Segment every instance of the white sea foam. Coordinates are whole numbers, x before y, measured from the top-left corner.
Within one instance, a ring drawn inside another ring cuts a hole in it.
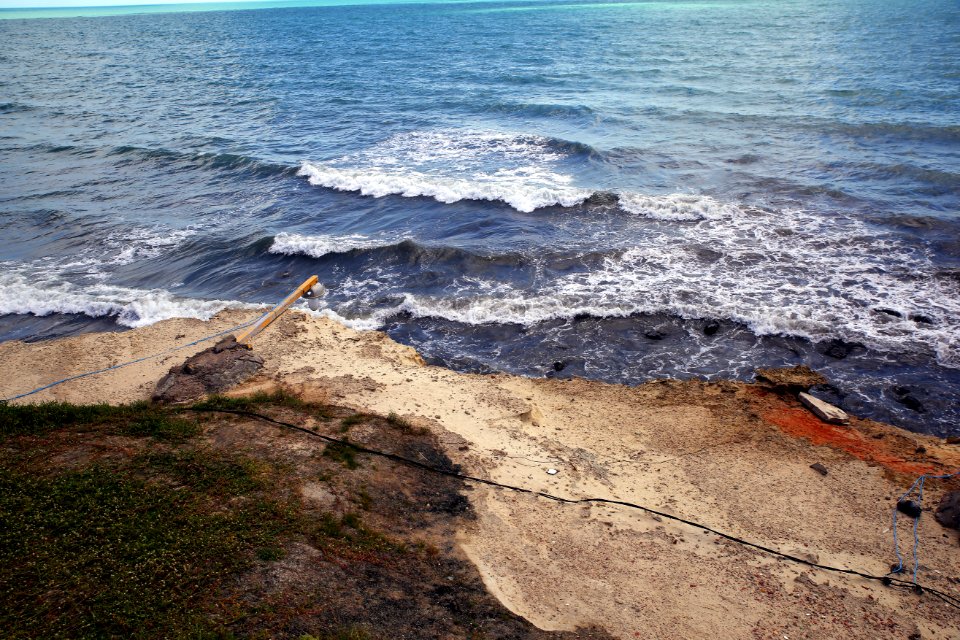
[[[281,232],[275,236],[274,241],[269,249],[269,253],[288,255],[304,255],[317,258],[334,253],[345,253],[357,249],[368,249],[392,245],[398,240],[379,240],[358,234],[342,235],[321,235],[307,236],[293,233]]]
[[[125,230],[112,232],[103,240],[102,247],[116,253],[110,260],[111,264],[120,265],[129,264],[157,257],[181,245],[184,241],[197,233],[196,229],[173,229],[134,227]]]
[[[476,174],[467,179],[448,177],[437,177],[413,171],[397,172],[377,170],[339,169],[304,162],[298,174],[307,177],[311,184],[343,191],[355,191],[367,196],[378,197],[389,195],[400,195],[406,197],[431,197],[442,203],[452,203],[462,200],[501,201],[522,212],[532,212],[539,208],[558,205],[567,207],[579,204],[591,195],[591,191],[562,185],[567,177],[542,171],[537,173],[513,171],[498,171],[492,174]]]
[[[940,275],[924,250],[854,218],[803,211],[765,211],[699,197],[668,196],[661,200],[648,196],[630,247],[611,255],[593,269],[545,279],[534,289],[503,282],[462,281],[459,290],[437,297],[393,290],[389,278],[349,290],[351,298],[370,301],[374,314],[356,313],[361,305],[339,310],[353,325],[371,328],[398,312],[468,324],[511,323],[526,325],[583,315],[609,317],[637,314],[667,314],[690,318],[720,318],[742,323],[759,335],[787,335],[822,341],[836,338],[863,343],[880,351],[926,353],[945,366],[960,368],[960,288],[955,280]],[[698,210],[699,218],[680,225],[651,223],[648,218],[669,222],[686,213],[686,206]],[[394,292],[395,304],[383,305],[384,292]],[[932,323],[918,322],[909,317],[917,314],[931,318]],[[895,317],[879,309],[895,309],[903,317]]]
[[[225,308],[250,307],[254,306],[231,301],[182,298],[162,289],[141,290],[98,284],[82,288],[64,281],[49,280],[39,284],[18,273],[8,273],[0,276],[0,314],[30,314],[41,316],[57,313],[64,314],[81,314],[93,317],[114,316],[119,325],[136,328],[171,318],[193,318],[206,320]]]
[[[364,151],[322,163],[303,161],[298,173],[313,185],[380,198],[389,195],[409,197],[429,197],[444,203],[468,200],[504,202],[519,211],[528,213],[540,208],[555,206],[572,207],[580,204],[598,192],[575,184],[574,176],[564,170],[564,163],[574,154],[548,138],[530,135],[471,131],[443,130],[439,131],[416,131],[394,136]],[[707,196],[687,194],[649,195],[627,192],[615,192],[622,210],[649,218],[670,221],[696,221],[728,216],[733,205],[725,204]]]
[[[736,215],[738,211],[736,206],[728,203],[722,203],[708,196],[685,194],[672,194],[657,196],[651,196],[634,193],[623,193],[618,196],[620,208],[630,213],[653,219],[668,221],[695,221],[717,219]]]
[[[130,227],[114,230],[95,240],[68,260],[47,256],[28,263],[4,263],[0,272],[0,314],[30,314],[41,316],[57,313],[86,315],[92,317],[114,317],[121,326],[138,327],[175,317],[207,319],[226,307],[237,307],[239,303],[220,300],[201,300],[179,297],[163,289],[143,290],[117,286],[106,283],[117,267],[158,257],[179,246],[197,232],[192,229],[179,230],[160,227]]]
[[[176,248],[198,232],[194,229],[173,229],[158,227],[131,227],[112,230],[103,237],[90,242],[87,246],[65,261],[59,258],[49,257],[39,259],[34,264],[43,273],[64,273],[69,272],[75,277],[79,276],[101,280],[107,279],[115,268],[145,260],[156,258]]]
[[[548,139],[536,136],[466,131],[421,131],[395,136],[363,152],[323,163],[303,162],[298,173],[314,185],[376,197],[395,195],[410,197],[430,197],[446,204],[463,200],[501,201],[522,212],[530,212],[546,206],[573,206],[584,201],[593,191],[574,186],[572,176],[564,173],[558,165],[569,156],[565,153],[555,150]]]
[[[931,354],[944,366],[960,367],[960,289],[954,280],[936,275],[936,267],[924,250],[853,217],[799,210],[770,211],[692,194],[645,195],[619,194],[620,208],[637,216],[637,229],[624,234],[631,243],[595,268],[541,281],[534,291],[504,283],[465,282],[460,290],[438,298],[394,290],[389,280],[348,292],[354,300],[370,300],[367,313],[359,312],[363,304],[340,310],[342,320],[358,328],[376,328],[391,315],[401,312],[469,324],[512,323],[527,325],[581,315],[604,317],[662,313],[691,318],[721,318],[745,324],[758,335],[788,335],[822,341],[836,338],[861,342],[879,350],[896,353],[907,351]],[[291,238],[285,250],[317,255],[334,246],[350,246],[351,239],[323,237],[312,247],[308,239]],[[462,197],[485,186],[465,185],[449,198]],[[385,292],[395,292],[398,301],[386,308],[381,298]],[[440,153],[457,157],[457,148],[439,144]],[[910,320],[912,313],[932,318],[932,324]],[[896,309],[902,317],[885,314],[878,309]],[[529,153],[525,142],[520,145],[521,153]]]

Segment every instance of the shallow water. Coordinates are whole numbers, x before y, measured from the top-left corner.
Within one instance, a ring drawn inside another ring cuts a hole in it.
[[[276,300],[313,272],[330,288],[327,313],[357,327],[383,329],[435,361],[463,370],[588,377],[631,384],[659,376],[748,377],[756,366],[808,364],[828,375],[835,388],[821,393],[855,413],[936,434],[960,433],[960,221],[960,17],[953,2],[741,2],[485,3],[288,8],[0,22],[0,220],[6,240],[0,250],[0,338],[37,339],[81,331],[140,326],[175,316],[207,317],[226,306]]]

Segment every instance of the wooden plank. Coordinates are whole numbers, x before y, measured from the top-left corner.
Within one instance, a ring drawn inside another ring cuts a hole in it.
[[[266,328],[279,317],[295,302],[307,291],[313,287],[318,281],[318,276],[314,275],[305,281],[295,290],[267,314],[256,324],[240,334],[237,338],[237,343],[250,347],[252,339]]]
[[[802,403],[816,415],[822,421],[834,424],[846,424],[849,420],[849,416],[843,411],[835,406],[806,393],[800,393],[798,397]]]

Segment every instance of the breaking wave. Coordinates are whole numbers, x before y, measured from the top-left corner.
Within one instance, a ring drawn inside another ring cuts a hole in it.
[[[730,215],[729,207],[709,197],[689,194],[645,195],[636,193],[601,191],[576,185],[573,177],[577,163],[602,154],[589,145],[546,137],[485,132],[443,131],[419,131],[392,137],[361,153],[343,157],[324,163],[302,162],[298,174],[312,185],[379,198],[390,195],[432,198],[445,204],[466,200],[502,202],[521,212],[528,213],[547,207],[603,207],[618,206],[622,211],[654,219],[674,221],[694,221]]]
[[[591,195],[591,191],[558,184],[566,181],[565,177],[538,170],[501,170],[490,176],[477,175],[468,179],[440,178],[413,171],[354,170],[315,165],[305,162],[298,175],[306,176],[311,184],[343,191],[355,191],[367,196],[378,197],[397,195],[408,197],[430,197],[444,203],[452,203],[462,200],[501,201],[522,212],[529,213],[539,208],[559,205],[568,207],[580,204]]]
[[[224,300],[200,300],[179,297],[163,289],[143,290],[101,284],[81,288],[65,281],[49,282],[40,285],[30,282],[25,276],[18,274],[7,274],[0,277],[0,315],[11,314],[29,314],[40,316],[55,314],[81,314],[91,317],[114,317],[118,325],[134,328],[144,326],[172,318],[192,318],[207,320],[225,308],[252,306]]]
[[[565,171],[564,164],[590,155],[591,149],[587,145],[538,136],[466,131],[416,131],[392,137],[362,152],[323,163],[302,162],[299,173],[313,185],[376,197],[399,195],[407,197],[430,197],[446,204],[462,200],[501,201],[523,213],[550,206],[575,206],[591,196],[594,191],[574,186],[572,173]]]
[[[302,255],[317,258],[336,253],[346,253],[354,250],[387,247],[393,245],[396,241],[382,241],[359,234],[354,234],[338,236],[334,235],[319,235],[307,236],[293,233],[281,232],[275,236],[269,249],[270,253],[285,255]]]

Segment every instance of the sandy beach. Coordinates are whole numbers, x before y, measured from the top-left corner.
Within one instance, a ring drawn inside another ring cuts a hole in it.
[[[283,388],[307,398],[386,416],[393,413],[436,434],[450,458],[471,475],[573,499],[597,497],[640,504],[814,562],[883,576],[895,561],[890,515],[896,500],[920,473],[947,473],[960,467],[960,446],[854,417],[846,427],[823,424],[791,397],[778,395],[759,385],[732,382],[662,381],[631,387],[582,380],[529,379],[502,374],[468,375],[425,364],[416,352],[378,332],[358,332],[324,318],[291,311],[255,341],[255,352],[265,359],[264,372],[230,393]],[[692,527],[633,509],[604,505],[569,505],[478,484],[468,495],[478,517],[457,533],[460,548],[478,568],[488,589],[508,608],[546,631],[598,626],[619,638],[959,638],[957,610],[932,596],[787,561]],[[8,397],[61,378],[121,363],[198,339],[256,317],[253,311],[228,311],[208,321],[176,319],[121,333],[90,334],[38,343],[6,342],[0,348],[7,373],[0,382],[0,395]],[[154,359],[60,385],[17,402],[125,403],[149,398],[157,379],[209,342]],[[920,522],[920,583],[960,598],[960,561],[957,532],[940,527],[928,513]],[[924,503],[935,507],[947,484],[930,480]],[[902,518],[900,533],[909,568],[910,520]],[[826,476],[809,467],[821,463]]]

